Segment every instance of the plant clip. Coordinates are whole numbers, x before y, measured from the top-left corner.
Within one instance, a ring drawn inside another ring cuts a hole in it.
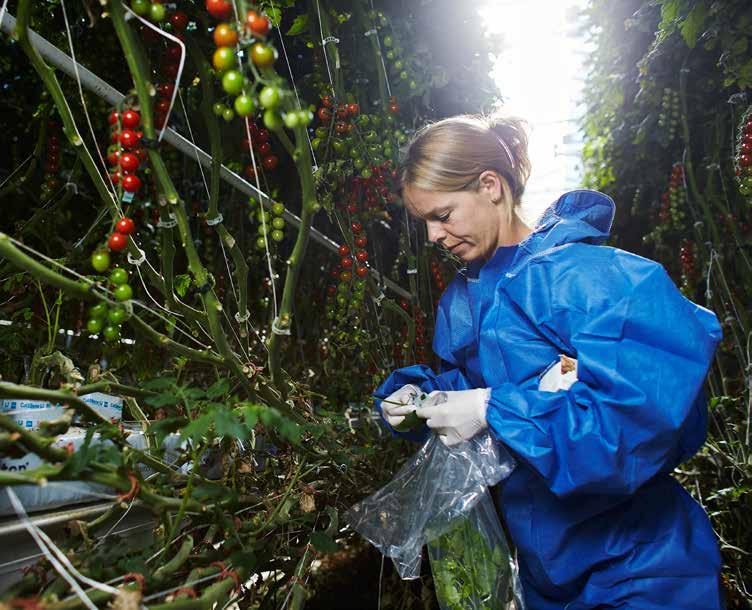
[[[223,217],[221,213],[219,213],[214,217],[210,219],[206,219],[206,224],[209,226],[214,226],[223,222]]]
[[[273,319],[271,328],[273,333],[277,335],[290,335],[291,331],[289,327],[283,328],[279,326],[279,318],[278,316]]]
[[[129,471],[127,474],[127,476],[131,483],[131,488],[127,493],[123,494],[117,496],[117,501],[119,502],[132,500],[138,493],[140,488],[138,479],[134,473]]]
[[[377,30],[375,28],[371,28],[373,29],[367,30],[364,34],[364,36],[368,37],[369,36],[377,34]]]
[[[127,255],[127,259],[129,263],[136,266],[140,266],[144,262],[146,258],[145,251],[141,249],[138,249],[139,253],[139,259],[133,258],[130,252]]]
[[[142,136],[140,140],[141,144],[146,148],[154,150],[158,149],[160,143],[158,139],[154,138],[148,138]]]
[[[160,219],[157,223],[157,228],[167,229],[174,228],[178,223],[176,218],[174,214],[169,214],[169,220],[164,220]]]
[[[6,602],[7,606],[11,608],[20,608],[24,610],[42,610],[43,608],[39,601],[38,597],[34,596],[29,598],[14,598]]]
[[[136,582],[142,592],[144,588],[145,578],[143,574],[136,572],[129,572],[123,576],[123,583],[126,584],[130,582]]]
[[[322,45],[325,47],[328,43],[332,43],[337,44],[341,41],[339,39],[333,36],[329,36],[327,37],[322,39]]]
[[[225,566],[224,561],[211,562],[210,566],[214,566],[219,567],[221,571],[217,576],[217,578],[223,580],[226,578],[232,578],[235,583],[235,590],[239,590],[241,585],[239,575],[236,570],[231,569]]]
[[[250,318],[250,311],[246,308],[245,314],[241,315],[240,312],[236,312],[234,317],[237,323],[241,324],[249,320]]]

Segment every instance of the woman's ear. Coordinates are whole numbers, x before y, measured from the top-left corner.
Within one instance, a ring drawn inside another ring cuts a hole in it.
[[[494,170],[486,170],[479,175],[479,190],[486,193],[491,202],[498,203],[503,198],[503,191],[501,182],[503,179]]]

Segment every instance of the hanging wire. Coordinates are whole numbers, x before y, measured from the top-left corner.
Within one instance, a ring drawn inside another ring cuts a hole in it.
[[[73,65],[75,77],[83,110],[98,157],[103,169],[111,190],[108,190],[113,202],[122,216],[122,211],[120,207],[117,195],[117,190],[112,180],[105,161],[98,143],[85,100],[78,65],[76,58],[64,0],[61,0],[61,7],[63,14],[67,37]]]
[[[127,5],[123,4],[123,6],[127,12],[142,23],[156,32],[170,40],[179,46],[181,50],[181,54],[173,92],[168,110],[165,119],[157,139],[160,143],[166,131],[172,109],[179,89],[179,85],[184,67],[186,52],[185,45],[180,39],[165,31],[133,12]]]

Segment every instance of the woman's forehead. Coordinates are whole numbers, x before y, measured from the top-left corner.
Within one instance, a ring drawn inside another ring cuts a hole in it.
[[[425,218],[436,213],[449,206],[452,200],[456,197],[457,193],[430,190],[408,185],[403,188],[403,200],[409,213],[416,217]]]

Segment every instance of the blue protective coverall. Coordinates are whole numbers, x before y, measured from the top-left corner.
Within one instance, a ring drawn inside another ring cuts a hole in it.
[[[702,507],[669,475],[675,467],[695,454],[706,438],[707,414],[703,385],[722,331],[714,314],[684,298],[660,264],[626,251],[600,245],[607,239],[614,215],[614,201],[599,192],[582,190],[566,193],[546,210],[534,232],[519,245],[499,248],[488,262],[472,263],[447,287],[438,307],[433,350],[441,359],[440,374],[420,364],[396,370],[373,394],[380,400],[410,382],[426,391],[492,388],[486,417],[493,435],[513,453],[519,463],[512,475],[495,489],[502,516],[518,552],[520,575],[528,610],[580,610],[598,608],[713,610],[723,607],[719,586],[720,556],[714,533]],[[547,392],[537,390],[540,376],[563,353],[578,360],[578,380],[567,391]],[[429,430],[401,435],[420,441]]]

